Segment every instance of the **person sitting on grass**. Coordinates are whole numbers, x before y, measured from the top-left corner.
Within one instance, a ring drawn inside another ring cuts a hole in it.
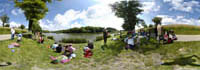
[[[51,61],[52,59],[51,63],[53,64],[64,63],[62,64],[69,62],[71,60],[69,59],[68,58],[68,57],[64,55],[63,55],[56,57],[50,56]]]
[[[165,31],[164,36],[163,43],[166,44],[167,43],[169,38],[168,33],[168,31]]]
[[[22,39],[22,34],[20,34],[22,33],[18,34],[17,42],[20,42]]]
[[[75,56],[77,55],[73,52],[76,50],[73,46],[72,48],[72,44],[65,46],[65,51],[63,55],[65,55],[70,59],[77,57]]]
[[[44,40],[43,36],[41,35],[39,38],[39,43],[42,44],[43,44]]]
[[[56,47],[56,51],[54,52],[58,53],[61,53],[62,51],[62,45],[60,44]]]
[[[130,35],[126,38],[125,39],[125,43],[127,44],[125,48],[127,51],[130,47],[130,49],[133,49],[135,45],[134,42],[134,37]]]
[[[56,49],[58,46],[57,42],[55,42],[52,46],[51,48],[55,51],[56,51]]]
[[[175,31],[171,31],[172,39],[173,40],[177,40],[176,34],[173,32]]]
[[[92,50],[94,48],[91,48],[91,44],[89,42],[87,47],[86,45],[83,50],[84,52],[84,57],[86,58],[90,58],[91,57],[93,53]],[[93,45],[92,44],[92,46],[93,46]]]

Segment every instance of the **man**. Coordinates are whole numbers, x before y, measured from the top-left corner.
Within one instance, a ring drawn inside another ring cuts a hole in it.
[[[159,42],[159,44],[162,36],[162,28],[161,24],[158,24],[157,27],[157,32],[158,32],[157,36],[158,34],[157,39]]]
[[[104,41],[104,45],[106,45],[107,41],[107,39],[108,33],[106,29],[104,29],[103,35]]]
[[[13,40],[15,35],[15,31],[13,26],[11,29],[11,40]]]

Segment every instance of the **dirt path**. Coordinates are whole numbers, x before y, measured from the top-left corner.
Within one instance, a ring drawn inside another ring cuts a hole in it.
[[[177,41],[200,41],[200,35],[177,35],[178,39]]]
[[[11,35],[7,34],[9,35],[0,35],[0,41],[3,40],[7,40],[11,38]]]

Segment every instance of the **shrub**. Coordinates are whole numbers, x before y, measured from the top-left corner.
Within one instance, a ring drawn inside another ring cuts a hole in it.
[[[66,43],[87,43],[87,40],[83,38],[70,38],[68,39],[62,39],[61,42]]]
[[[24,39],[25,38],[29,38],[32,39],[33,35],[32,33],[25,33],[27,34],[23,34]]]
[[[53,40],[54,40],[54,37],[53,36],[49,36],[46,38]]]
[[[97,41],[103,40],[103,36],[97,36],[96,38],[96,42]],[[108,38],[112,37],[110,36],[112,35],[108,35]]]

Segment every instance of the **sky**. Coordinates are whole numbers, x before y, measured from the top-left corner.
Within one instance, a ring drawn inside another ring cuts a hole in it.
[[[44,30],[48,30],[52,31],[59,30],[67,29],[75,27],[95,26],[102,27],[111,27],[115,28],[119,30],[122,30],[123,19],[116,16],[115,16],[114,12],[112,12],[111,8],[109,5],[122,0],[67,0],[57,1],[53,0],[53,2],[47,4],[49,11],[43,19],[39,20],[40,25]],[[139,0],[142,5],[141,9],[145,10],[138,16],[138,17],[144,20],[145,20],[146,24],[154,24],[151,19],[157,16],[157,17],[161,17],[163,18],[162,23],[163,25],[172,24],[183,24],[200,25],[200,20],[198,15],[200,14],[200,0]],[[13,27],[17,27],[21,25],[22,24],[26,26],[27,27],[28,26],[28,22],[25,17],[22,10],[19,8],[15,8],[14,5],[15,5],[12,1],[6,0],[0,0],[0,16],[4,15],[2,14],[6,14],[10,17],[9,24]],[[2,23],[0,20],[0,27]]]

